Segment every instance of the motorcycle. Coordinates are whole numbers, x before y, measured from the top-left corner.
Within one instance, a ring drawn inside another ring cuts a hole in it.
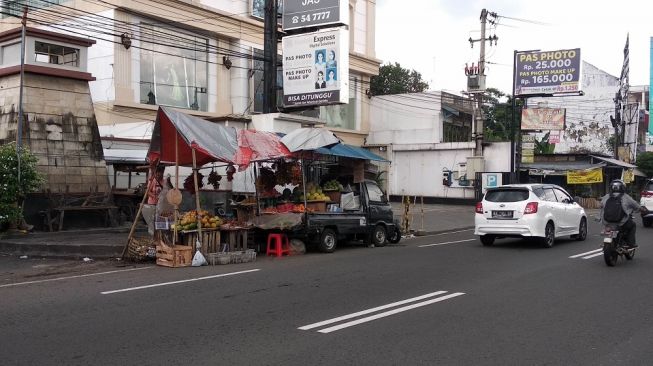
[[[632,260],[635,254],[636,248],[629,247],[625,241],[625,236],[619,225],[613,224],[606,224],[602,233],[603,237],[604,237],[602,246],[604,259],[606,265],[611,267],[616,265],[619,256],[623,256],[628,260]]]

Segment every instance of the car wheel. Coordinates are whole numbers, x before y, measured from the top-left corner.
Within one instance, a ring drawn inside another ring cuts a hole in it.
[[[653,219],[651,218],[642,218],[643,226],[646,227],[651,227],[651,226],[653,223]]]
[[[394,244],[398,244],[401,239],[401,232],[398,226],[395,225],[393,228],[391,233],[387,234],[387,239],[389,243]]]
[[[334,230],[326,228],[322,233],[319,244],[318,249],[323,252],[330,253],[334,252],[337,244],[337,236]]]
[[[572,238],[578,241],[585,241],[587,237],[587,221],[585,217],[582,217],[579,226],[579,234],[575,235],[572,235]]]
[[[382,225],[376,225],[372,234],[372,243],[376,246],[378,247],[382,247],[386,245],[386,237],[387,239],[386,228]]]
[[[545,236],[539,239],[543,247],[547,248],[551,248],[554,244],[555,240],[555,228],[553,223],[552,222],[548,222],[545,228]]]
[[[480,236],[480,240],[483,246],[491,246],[493,245],[495,240],[495,236],[485,234],[487,235],[484,235]]]

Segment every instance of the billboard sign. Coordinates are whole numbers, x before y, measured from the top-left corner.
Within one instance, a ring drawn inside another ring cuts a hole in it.
[[[563,130],[565,122],[565,114],[566,110],[563,108],[529,108],[522,110],[521,130]]]
[[[283,21],[282,23],[284,31],[309,27],[319,27],[327,25],[348,25],[349,15],[348,1],[344,0],[283,0],[283,7],[284,11],[282,17]]]
[[[283,106],[288,107],[313,106],[348,103],[349,97],[349,40],[348,31],[343,29],[329,29],[321,31],[292,36],[287,36],[282,39],[283,61]]]
[[[514,95],[521,96],[551,94],[576,93],[580,92],[581,61],[580,48],[570,49],[551,51],[536,51],[516,52],[515,56]]]
[[[603,183],[603,172],[602,168],[597,168],[595,169],[591,169],[579,171],[567,171],[567,184],[588,184]]]

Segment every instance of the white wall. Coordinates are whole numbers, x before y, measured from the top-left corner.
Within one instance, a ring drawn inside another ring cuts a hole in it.
[[[222,10],[234,14],[238,14],[240,15],[248,11],[250,6],[250,0],[201,0],[198,2],[202,5],[216,9]]]
[[[485,159],[485,172],[510,172],[511,166],[510,162],[511,152],[511,142],[496,142],[485,146],[483,152]]]
[[[94,102],[102,102],[115,99],[115,91],[113,67],[114,61],[114,43],[104,40],[96,39],[96,44],[92,46],[88,49],[88,71],[97,79],[89,83],[91,95]],[[101,13],[101,15],[108,16],[110,15]],[[114,16],[112,10],[110,16]]]
[[[354,9],[354,22],[355,22],[353,31],[354,33],[354,45],[353,50],[358,53],[364,54],[366,53],[367,35],[367,1],[358,0]]]
[[[404,195],[447,198],[474,198],[474,188],[450,187],[443,185],[442,173],[443,169],[454,170],[459,162],[466,162],[466,158],[472,155],[472,149],[458,149],[454,150],[432,150],[410,151],[393,151],[388,191],[390,195]]]
[[[396,95],[388,95],[373,97],[369,100],[370,108],[370,132],[367,140],[367,144],[385,144],[398,143],[402,144],[415,143],[435,143],[440,142],[442,119],[440,92],[429,92],[427,93],[419,93]]]

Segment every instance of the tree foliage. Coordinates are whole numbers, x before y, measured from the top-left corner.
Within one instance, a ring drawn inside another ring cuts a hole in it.
[[[637,165],[638,169],[645,173],[649,177],[653,177],[653,152],[642,152],[637,157]]]
[[[18,164],[17,147],[15,143],[9,143],[0,146],[0,224],[15,222],[22,218],[22,208],[20,204],[26,195],[39,189],[43,183],[43,179],[36,167],[37,163],[37,159],[28,149],[20,148],[20,182],[18,175]]]
[[[487,88],[484,97],[483,109],[484,121],[484,140],[491,142],[511,141],[511,127],[513,119],[512,102],[512,96],[494,88]],[[522,100],[517,100],[515,111],[515,127],[514,131],[515,135],[519,133],[518,125],[520,125],[521,115],[520,111],[523,104]],[[505,99],[505,103],[501,101]]]
[[[428,83],[422,80],[422,75],[416,71],[403,68],[400,64],[395,62],[394,64],[389,63],[381,66],[379,69],[379,75],[371,78],[370,91],[371,95],[386,95],[422,92],[428,89]]]

